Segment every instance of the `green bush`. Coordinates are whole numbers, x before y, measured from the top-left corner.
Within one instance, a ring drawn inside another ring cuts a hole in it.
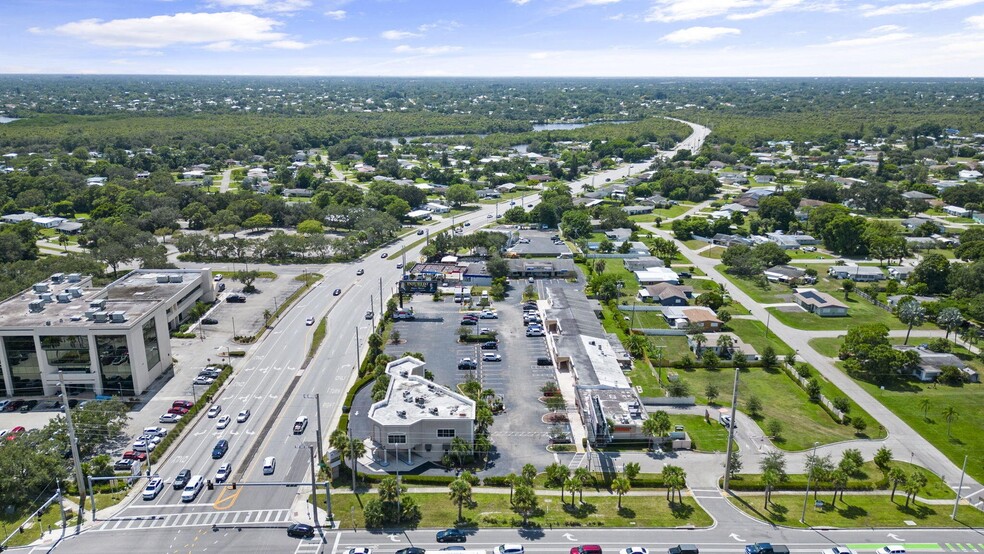
[[[490,487],[509,487],[509,478],[506,476],[489,476],[484,478],[482,482],[483,486]]]
[[[244,357],[245,355],[245,351],[240,350],[237,350],[233,351],[229,351],[228,354],[229,357]]]

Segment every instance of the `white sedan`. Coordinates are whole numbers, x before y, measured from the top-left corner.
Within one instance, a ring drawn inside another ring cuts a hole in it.
[[[225,429],[230,424],[232,417],[229,414],[221,416],[218,420],[217,425],[217,429]]]

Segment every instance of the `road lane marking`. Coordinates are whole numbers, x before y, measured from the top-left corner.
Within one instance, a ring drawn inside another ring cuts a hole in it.
[[[225,488],[213,504],[213,508],[217,510],[227,510],[233,506],[241,493],[243,489],[241,488],[234,490],[229,488]]]

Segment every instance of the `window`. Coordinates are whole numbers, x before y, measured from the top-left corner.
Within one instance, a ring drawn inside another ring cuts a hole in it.
[[[126,335],[99,335],[95,337],[99,356],[99,365],[105,394],[120,395],[134,395],[133,383],[128,345]]]
[[[45,352],[48,364],[57,370],[69,372],[91,372],[91,366],[88,336],[81,335],[53,335],[40,337],[42,348]]]
[[[147,365],[147,371],[152,371],[157,364],[161,362],[161,357],[156,326],[156,320],[152,318],[144,324],[142,328],[144,343]]]
[[[437,429],[437,438],[455,438],[455,429]]]
[[[404,444],[408,441],[405,434],[388,434],[387,440],[389,444]]]
[[[8,336],[1,339],[7,355],[7,359],[10,366],[13,390],[8,394],[22,396],[39,396],[44,394],[39,360],[35,347],[34,337],[29,336]],[[1,393],[4,387],[0,387]]]

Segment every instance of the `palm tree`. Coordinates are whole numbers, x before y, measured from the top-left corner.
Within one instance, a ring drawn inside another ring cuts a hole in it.
[[[522,469],[521,472],[522,479],[527,486],[532,486],[534,480],[537,474],[537,468],[532,464],[525,464]]]
[[[458,462],[459,467],[463,467],[463,457],[472,453],[472,446],[467,443],[462,437],[454,437],[450,444],[450,453],[456,457]]]
[[[357,470],[357,460],[366,453],[366,449],[365,445],[361,439],[350,438],[348,448],[341,451],[343,457],[347,457],[351,463],[352,475],[353,479],[352,486],[354,492],[356,486]]]
[[[643,423],[643,432],[647,435],[651,437],[651,449],[652,447],[652,441],[657,437],[662,437],[667,435],[671,428],[671,423],[668,414],[662,410],[658,410],[654,413],[650,414],[649,418]]]
[[[955,307],[949,307],[941,310],[938,315],[936,323],[946,331],[945,340],[948,340],[949,334],[959,328],[963,324],[964,319],[959,309]]]
[[[581,486],[578,488],[579,496],[579,500],[583,503],[583,489],[593,478],[592,473],[586,468],[580,467],[575,469],[573,475],[574,478],[579,481]]]
[[[707,336],[699,332],[690,337],[695,346],[695,353],[698,358],[700,358],[702,354],[702,350],[704,345],[707,341]]]
[[[888,479],[893,484],[890,499],[890,500],[894,502],[894,496],[898,487],[903,486],[904,487],[908,477],[904,471],[898,467],[892,467],[888,474]]]
[[[474,451],[480,455],[484,465],[487,461],[490,453],[493,447],[491,440],[486,434],[480,434],[476,436],[474,446]]]
[[[535,491],[530,485],[522,484],[516,487],[513,504],[515,509],[519,511],[523,518],[523,527],[527,525],[529,517],[537,507],[538,501]]]
[[[631,488],[631,484],[628,478],[623,475],[620,475],[611,482],[612,489],[618,496],[618,509],[620,512],[622,508],[621,503],[621,497],[629,492]]]
[[[515,473],[511,473],[505,476],[510,488],[510,504],[514,503],[513,502],[513,489],[519,478]]]
[[[906,337],[904,343],[906,346],[908,341],[911,330],[914,326],[922,325],[925,321],[925,309],[919,301],[913,298],[901,302],[898,306],[897,316],[900,321],[908,326]]]
[[[390,476],[381,480],[378,486],[378,493],[381,501],[385,503],[394,503],[398,501],[401,491],[401,486],[397,481],[396,477]]]
[[[733,340],[730,335],[720,334],[716,342],[716,346],[718,347],[720,355],[723,357],[728,357],[734,344]]]
[[[468,481],[460,477],[450,483],[449,488],[449,496],[452,502],[456,503],[458,507],[458,522],[462,521],[462,507],[464,503],[472,501],[472,486]]]
[[[920,400],[919,405],[923,412],[924,419],[928,419],[928,411],[931,406],[931,401],[929,397],[925,397]]]
[[[943,410],[941,414],[944,418],[947,423],[947,436],[951,438],[951,425],[953,420],[957,418],[959,414],[956,408],[952,406],[948,406]]]
[[[765,501],[764,508],[767,509],[771,501],[771,495],[773,487],[780,483],[780,477],[777,471],[771,468],[764,471],[762,475],[762,481],[766,488],[765,493]]]
[[[571,494],[571,507],[574,507],[574,500],[575,492],[580,492],[583,496],[583,486],[580,480],[575,476],[571,476],[566,479],[564,484]]]
[[[662,472],[664,483],[668,490],[668,501],[672,503],[674,492],[678,493],[679,500],[682,504],[682,490],[686,485],[686,472],[679,466],[669,464],[664,466]]]
[[[842,502],[843,500],[843,492],[847,487],[849,478],[847,473],[839,469],[836,469],[830,473],[830,480],[834,490],[832,501],[832,505],[836,505],[837,496],[839,490],[841,497]]]
[[[927,484],[928,480],[924,473],[916,471],[908,477],[904,487],[907,494],[906,499],[906,507],[908,507],[911,498],[914,502],[915,497],[923,487]]]

